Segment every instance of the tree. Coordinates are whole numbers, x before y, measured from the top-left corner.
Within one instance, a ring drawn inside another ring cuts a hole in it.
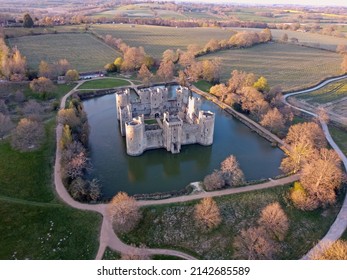
[[[220,189],[225,185],[225,182],[220,171],[214,171],[212,174],[208,175],[205,177],[203,182],[206,190],[210,191]]]
[[[1,99],[0,100],[0,113],[5,114],[3,115],[7,115],[9,114],[8,107],[6,104],[5,100]]]
[[[261,227],[253,227],[246,229],[241,230],[240,235],[236,237],[234,243],[235,253],[235,257],[240,258],[238,259],[256,260],[273,259],[275,254],[278,250],[277,245],[268,238],[265,230]]]
[[[267,79],[262,76],[253,84],[253,87],[257,89],[258,91],[263,92],[261,93],[267,92],[271,89],[270,88],[268,84]]]
[[[163,60],[160,64],[159,68],[157,72],[157,77],[158,75],[159,79],[165,82],[168,82],[172,80],[174,76],[174,65],[172,61],[164,62]]]
[[[327,111],[324,107],[318,107],[317,112],[316,112],[318,120],[324,122],[324,123],[328,123],[329,121],[329,115]]]
[[[344,55],[343,58],[343,60],[341,64],[341,69],[343,73],[347,73],[347,55]]]
[[[42,124],[36,121],[28,120],[30,119],[22,118],[13,133],[11,141],[11,146],[15,149],[23,151],[29,151],[34,150],[39,148],[44,139],[45,132]]]
[[[55,87],[53,83],[50,79],[44,77],[40,77],[40,78],[34,80],[30,82],[30,87],[32,91],[37,93],[46,94],[51,92],[55,90]]]
[[[114,196],[109,205],[110,214],[112,218],[114,230],[118,233],[123,233],[131,231],[138,223],[141,218],[141,213],[138,205],[133,197],[129,197],[125,192],[120,192],[115,196]]]
[[[179,64],[184,67],[186,67],[192,65],[195,60],[195,56],[194,53],[190,52],[186,51],[188,52],[184,52],[179,55]]]
[[[215,59],[213,60],[206,60],[202,61],[202,78],[207,81],[210,82],[218,82],[220,78],[220,68],[221,62],[219,59]]]
[[[190,86],[189,85],[189,82],[187,78],[187,76],[185,72],[186,71],[180,70],[178,73],[178,82],[181,86],[186,87]]]
[[[42,60],[39,65],[39,77],[42,77],[53,80],[57,75],[56,70],[55,70],[53,65],[49,64],[45,61]]]
[[[342,55],[347,54],[347,45],[339,44],[338,46],[337,44],[336,52],[342,54]]]
[[[289,40],[287,33],[284,33],[281,38],[281,41],[284,42],[288,42],[288,38]]]
[[[22,111],[25,117],[29,119],[37,121],[41,121],[43,117],[44,110],[43,106],[36,101],[34,100],[28,100],[30,101],[26,102],[24,106]]]
[[[78,71],[74,69],[71,69],[67,71],[65,75],[65,81],[69,83],[75,81],[79,80],[79,75]]]
[[[220,49],[220,45],[218,41],[219,40],[213,39],[212,39],[205,45],[204,50],[204,52],[213,52],[219,49]]]
[[[285,121],[284,117],[283,116],[276,107],[275,109],[271,109],[265,114],[264,114],[260,123],[262,126],[266,127],[272,131],[278,132],[284,129]]]
[[[226,183],[230,186],[234,186],[242,184],[244,181],[244,175],[241,169],[240,168],[235,156],[233,155],[229,155],[221,164],[221,172],[224,179]]]
[[[143,47],[137,47],[139,48],[133,47],[131,47],[126,50],[124,54],[124,60],[121,67],[123,71],[132,71],[140,68],[143,63],[144,65],[145,61],[145,57],[146,55],[144,50]]]
[[[167,50],[163,52],[162,59],[162,61],[167,62],[171,61],[171,62],[175,63],[178,59],[177,53],[170,49],[167,49]]]
[[[114,62],[113,64],[116,68],[116,71],[119,72],[121,68],[124,61],[122,57],[117,57]]]
[[[56,70],[55,71],[57,76],[62,76],[66,74],[69,69],[71,69],[71,66],[67,59],[60,59],[55,65]]]
[[[153,77],[153,75],[149,70],[145,64],[142,64],[142,65],[138,73],[138,78],[140,78],[145,86],[149,86]]]
[[[78,201],[85,201],[88,194],[87,189],[87,185],[86,181],[81,178],[82,177],[77,177],[77,178],[73,180],[68,189],[72,197],[73,198]]]
[[[247,111],[248,111],[258,119],[268,110],[269,106],[269,104],[265,101],[263,96],[258,90],[253,87],[244,87],[241,92],[241,98],[240,96],[242,110]]]
[[[341,164],[341,160],[335,151],[323,148],[318,151],[314,153],[308,162],[306,162],[302,169],[300,176],[300,182],[302,186],[305,190],[309,199],[314,201],[317,203],[317,207],[324,207],[330,204],[335,203],[336,199],[336,190],[340,187],[342,180],[343,175],[340,164]]]
[[[263,42],[268,42],[272,40],[272,34],[269,28],[267,28],[261,31],[259,37],[260,35],[260,41]]]
[[[9,116],[4,114],[0,112],[0,139],[1,139],[9,133],[13,127],[13,124]]]
[[[23,20],[23,27],[26,28],[31,28],[35,25],[34,24],[33,20],[29,14],[25,14]]]
[[[59,110],[58,115],[58,119],[59,123],[64,124],[62,125],[67,125],[71,128],[73,129],[80,125],[81,124],[81,120],[80,119],[76,114],[75,109],[71,108],[67,109],[63,109]]]
[[[289,196],[295,207],[301,210],[306,211],[310,211],[316,209],[318,206],[318,202],[309,198],[307,191],[304,189],[300,182],[295,182],[293,187],[290,189]]]
[[[217,227],[218,227],[221,222],[221,218],[219,209],[216,203],[211,197],[207,197],[200,201],[200,203],[195,206],[194,216],[195,218],[196,225],[203,231],[207,232]]]
[[[289,227],[289,222],[288,218],[286,214],[283,210],[278,202],[273,202],[275,203],[270,204],[263,209],[262,209],[260,217],[258,220],[258,224],[264,228],[272,238],[281,241],[284,239],[288,231]]]
[[[101,196],[101,188],[99,184],[98,180],[94,179],[93,180],[89,182],[89,196],[92,202],[93,201],[97,201]]]
[[[302,166],[312,155],[315,149],[318,148],[318,149],[326,146],[326,140],[324,134],[322,130],[317,123],[311,122],[306,122],[304,123],[296,124],[291,126],[285,139],[284,140],[287,146],[285,149],[286,157],[282,160],[281,164],[281,168],[284,172],[289,173],[291,172],[294,173],[298,172]]]
[[[238,93],[245,87],[249,87],[253,85],[256,81],[255,75],[252,73],[247,73],[242,71],[234,70],[233,70],[231,74],[231,77],[228,82],[228,85],[230,92],[237,93]]]
[[[347,260],[347,241],[341,240],[336,240],[338,241],[323,244],[321,250],[317,252],[314,252],[310,259],[315,260]]]

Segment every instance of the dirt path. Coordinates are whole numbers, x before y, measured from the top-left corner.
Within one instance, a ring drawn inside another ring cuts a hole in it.
[[[195,259],[194,257],[182,252],[166,249],[138,248],[123,243],[114,232],[110,216],[107,208],[107,204],[101,204],[93,205],[80,203],[72,199],[62,182],[61,177],[61,168],[60,164],[61,156],[61,149],[59,143],[62,136],[62,125],[58,124],[56,131],[56,144],[57,142],[56,156],[54,170],[54,179],[56,191],[58,195],[65,203],[74,208],[82,210],[93,211],[98,213],[103,216],[103,219],[100,232],[100,240],[99,249],[96,256],[96,259],[102,259],[104,253],[107,247],[120,253],[142,255],[169,255],[191,260]],[[270,188],[296,181],[298,177],[296,175],[276,180],[271,180],[265,183],[257,185],[252,185],[238,188],[230,189],[207,193],[203,193],[162,200],[150,201],[140,201],[138,202],[140,206],[156,205],[182,202],[199,199],[204,197],[213,196],[213,197],[245,192],[260,189]],[[68,93],[61,100],[60,108],[64,108],[68,97],[75,92],[80,85],[85,81],[81,81]]]
[[[302,259],[309,259],[312,254],[320,252],[326,243],[333,242],[339,239],[347,228],[347,196],[346,196],[340,211],[337,216],[334,222],[331,226],[329,230],[324,237],[320,240],[318,244],[309,251]],[[316,117],[318,116],[314,113],[305,109],[300,108],[289,103],[287,100],[288,97],[300,94],[305,93],[319,89],[330,83],[347,77],[347,75],[344,76],[330,79],[310,89],[294,92],[287,94],[283,96],[283,102],[288,105],[300,111],[310,115]],[[321,125],[326,138],[331,146],[337,153],[341,159],[346,171],[347,169],[347,158],[332,138],[330,134],[329,129],[326,123],[321,121]]]

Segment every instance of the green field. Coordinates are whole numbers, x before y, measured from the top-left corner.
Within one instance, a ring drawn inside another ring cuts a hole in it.
[[[347,156],[347,131],[333,126],[329,126],[329,130],[331,134],[331,135],[336,143],[340,148],[345,155]]]
[[[148,207],[143,209],[143,220],[136,229],[122,237],[125,241],[131,244],[144,244],[149,247],[176,248],[197,256],[203,259],[234,259],[233,239],[240,233],[241,229],[255,225],[260,213],[260,209],[273,202],[278,201],[288,216],[290,224],[287,236],[280,245],[281,251],[275,258],[282,259],[299,259],[325,234],[334,220],[341,206],[341,202],[330,208],[307,212],[297,210],[288,202],[287,195],[289,185],[270,189],[241,194],[215,198],[220,210],[222,218],[222,224],[216,229],[206,234],[201,233],[194,224],[194,206],[196,202]]]
[[[8,41],[11,46],[17,46],[22,53],[26,56],[28,64],[32,69],[37,69],[41,60],[45,60],[49,62],[54,62],[59,60],[65,58],[69,61],[73,68],[75,68],[79,71],[87,71],[103,69],[103,66],[113,60],[120,54],[115,50],[89,34],[79,33],[68,33],[66,34],[54,34],[48,35],[28,36],[8,39]]]
[[[85,82],[78,88],[81,89],[104,89],[130,85],[131,84],[127,81],[122,79],[106,78],[105,79],[101,79],[90,81]]]
[[[0,233],[0,259],[94,259],[98,248],[98,235],[101,219],[97,214],[76,210],[64,205],[56,199],[53,190],[53,183],[52,172],[55,147],[55,121],[49,121],[46,126],[47,134],[45,143],[40,150],[28,153],[23,153],[13,150],[7,141],[0,141],[0,218],[1,222]]]
[[[329,102],[335,101],[347,96],[347,79],[337,81],[329,84],[318,90],[313,91],[309,93],[299,95],[297,99],[302,99],[310,103],[314,103],[325,104]]]
[[[279,85],[286,90],[301,88],[314,84],[326,77],[336,75],[340,73],[340,68],[341,58],[338,54],[326,51],[288,44],[270,43],[259,45],[245,49],[239,49],[227,50],[204,56],[199,59],[221,58],[222,62],[222,78],[225,82],[230,76],[230,73],[235,69],[254,73],[266,77],[271,86]]]
[[[105,36],[108,34],[112,35],[117,38],[122,38],[125,42],[131,46],[143,46],[147,53],[157,58],[160,58],[163,52],[168,49],[174,49],[172,50],[180,49],[185,50],[189,44],[197,44],[202,47],[212,38],[220,40],[225,39],[229,39],[233,33],[231,30],[225,30],[218,28],[178,28],[168,27],[152,26],[136,25],[135,27],[131,27],[131,25],[119,24],[115,25],[107,24],[105,25],[95,25],[90,29],[98,34]]]

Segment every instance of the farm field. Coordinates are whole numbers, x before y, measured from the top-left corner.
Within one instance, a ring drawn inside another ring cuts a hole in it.
[[[299,99],[305,100],[306,102],[311,103],[325,104],[327,103],[336,101],[341,99],[342,98],[347,97],[347,79],[337,81],[329,84],[318,90],[310,92],[311,93],[302,94],[296,97]]]
[[[160,58],[163,52],[168,49],[174,49],[172,50],[180,49],[185,50],[188,45],[193,43],[203,46],[212,38],[215,38],[219,40],[225,39],[229,39],[233,33],[232,30],[225,30],[218,28],[178,28],[154,26],[136,25],[135,27],[131,27],[131,25],[125,25],[116,24],[118,25],[107,24],[105,25],[93,25],[91,30],[100,35],[104,36],[108,34],[112,35],[117,38],[122,38],[125,42],[131,46],[143,46],[147,53],[157,58]]]
[[[63,34],[28,36],[8,39],[8,41],[11,46],[17,46],[23,55],[26,56],[29,67],[33,69],[38,69],[38,66],[41,60],[45,60],[52,63],[61,59],[65,58],[69,61],[73,68],[75,68],[79,71],[87,71],[103,69],[104,65],[114,59],[118,55],[117,51],[97,39],[91,35],[82,33],[72,34]]]
[[[306,87],[318,82],[325,77],[340,74],[340,69],[341,57],[336,53],[289,44],[269,43],[259,45],[245,49],[237,49],[227,50],[211,54],[201,57],[201,59],[207,59],[220,58],[222,62],[222,80],[226,81],[230,77],[230,73],[235,69],[254,73],[266,77],[271,86],[279,85],[285,90],[291,90]]]

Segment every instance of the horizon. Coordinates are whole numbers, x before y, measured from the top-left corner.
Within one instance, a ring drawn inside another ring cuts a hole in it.
[[[235,1],[217,0],[175,0],[175,2],[195,2],[193,3],[199,2],[217,4],[225,4],[246,5],[253,6],[257,5],[266,6],[273,6],[288,5],[292,6],[296,5],[301,6],[305,6],[338,7],[347,7],[347,1],[343,0],[323,0],[319,1],[315,0],[275,0],[277,1],[271,0],[237,0]],[[165,0],[168,1],[173,1],[171,0]]]

